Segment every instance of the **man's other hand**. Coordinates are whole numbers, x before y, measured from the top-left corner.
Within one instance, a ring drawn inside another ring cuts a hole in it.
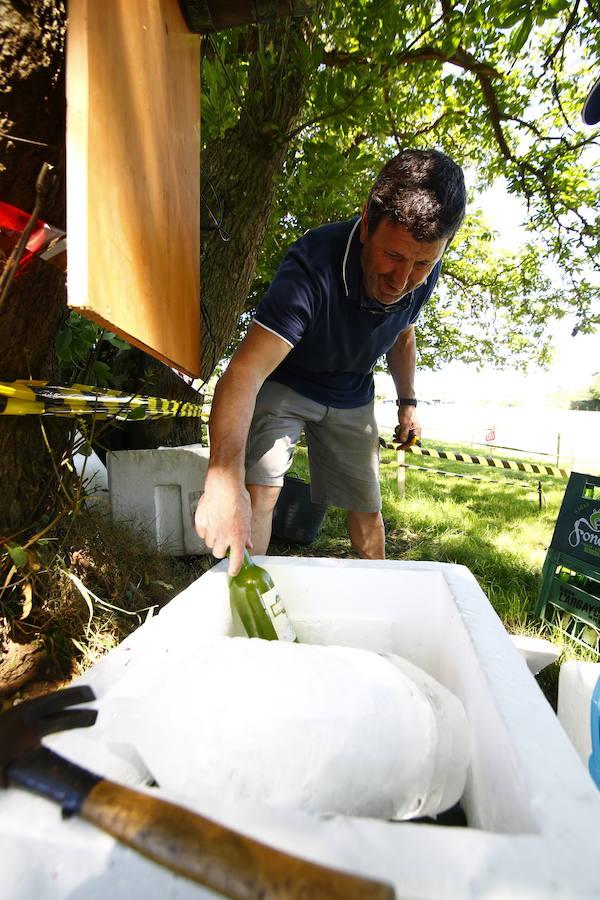
[[[406,449],[416,443],[421,434],[421,427],[417,417],[415,407],[411,406],[403,406],[398,408],[398,424],[395,429],[394,436],[394,443],[398,445],[397,449],[400,450]]]

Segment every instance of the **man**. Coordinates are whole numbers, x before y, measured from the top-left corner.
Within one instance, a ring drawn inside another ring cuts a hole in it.
[[[414,324],[438,279],[442,256],[465,216],[466,194],[462,171],[447,155],[432,151],[404,151],[385,164],[359,217],[311,230],[291,246],[259,307],[252,326],[216,387],[209,424],[211,453],[204,491],[196,512],[196,530],[216,557],[224,557],[229,549],[229,574],[239,571],[245,545],[259,554],[266,554],[271,532],[272,513],[302,429],[307,437],[313,502],[347,509],[350,541],[360,558],[385,558],[385,538],[378,478],[379,440],[373,409],[373,367],[384,353],[398,393],[397,441],[406,446],[410,431],[420,434],[414,385],[416,354]]]

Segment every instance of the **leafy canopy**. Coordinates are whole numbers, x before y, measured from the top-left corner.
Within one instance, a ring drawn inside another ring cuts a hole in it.
[[[446,257],[442,283],[419,328],[420,365],[436,366],[449,359],[501,365],[546,364],[552,356],[547,330],[552,319],[575,315],[577,331],[592,332],[600,322],[600,216],[597,211],[600,192],[599,130],[582,125],[580,114],[586,93],[600,73],[600,27],[590,0],[502,0],[498,2],[435,0],[330,0],[313,19],[293,23],[278,37],[261,26],[216,34],[206,40],[203,67],[203,141],[227,140],[243,116],[250,117],[257,132],[264,136],[263,153],[284,142],[287,149],[269,229],[246,309],[257,303],[290,242],[310,227],[357,214],[380,167],[393,154],[403,147],[437,147],[452,156],[466,171],[473,198],[503,176],[508,191],[526,204],[526,221],[505,222],[507,229],[524,224],[530,238],[516,255],[498,249],[485,214],[472,204],[466,223]],[[272,118],[260,121],[261,90],[273,91],[272,81],[249,76],[253,66],[264,73],[275,68],[301,71],[305,87],[303,107],[296,128],[283,135]]]

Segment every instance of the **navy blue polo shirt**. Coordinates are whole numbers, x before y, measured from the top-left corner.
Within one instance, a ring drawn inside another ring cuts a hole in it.
[[[431,295],[439,277],[441,261],[436,264],[425,283],[394,305],[397,311],[385,314],[374,314],[361,306],[380,311],[386,307],[365,294],[363,285],[361,263],[360,218],[329,224],[309,231],[290,247],[256,312],[255,321],[287,342],[293,349],[268,378],[290,387],[302,395],[327,406],[350,408],[368,404],[374,397],[373,370],[377,360],[389,350],[401,332],[416,321],[423,306]]]

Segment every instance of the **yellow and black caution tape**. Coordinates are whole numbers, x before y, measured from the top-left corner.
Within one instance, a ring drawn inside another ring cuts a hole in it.
[[[0,383],[0,415],[32,415],[70,417],[93,415],[99,419],[136,420],[170,417],[194,417],[207,421],[208,417],[201,404],[130,394],[78,384],[67,387],[51,385],[43,381],[18,380],[10,383]]]
[[[442,459],[480,465],[545,475],[557,475],[567,479],[571,472],[557,467],[541,464],[490,457],[477,456],[436,449],[413,446],[405,448],[405,452]],[[398,449],[392,444],[385,444],[389,449]]]
[[[403,463],[399,463],[401,467],[408,469],[416,470],[466,479],[499,484],[504,485],[510,485],[519,486],[533,490],[531,484],[527,482],[486,478],[443,470]]]

